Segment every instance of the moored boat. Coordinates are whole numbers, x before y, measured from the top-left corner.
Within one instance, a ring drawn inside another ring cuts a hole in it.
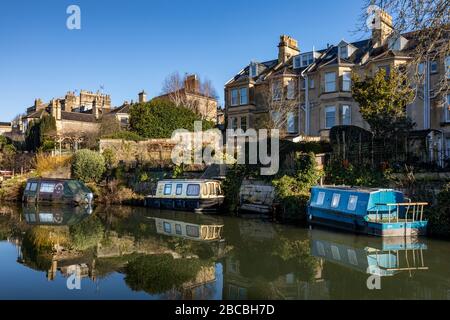
[[[224,199],[221,187],[220,182],[215,180],[201,179],[184,180],[174,179],[166,179],[158,182],[155,195],[150,195],[145,198],[145,205],[149,207],[163,209],[191,211],[214,211],[219,209],[223,203]]]
[[[359,187],[337,186],[320,186],[312,188],[307,214],[309,223],[327,226],[370,235],[381,236],[412,236],[425,235],[428,223],[424,216],[424,207],[429,204],[422,202],[413,203],[408,198],[407,200],[402,192],[391,189],[363,188]]]
[[[93,192],[82,182],[77,180],[67,179],[32,178],[27,180],[24,192],[21,200],[26,203],[43,203],[60,204],[91,205],[93,201]]]

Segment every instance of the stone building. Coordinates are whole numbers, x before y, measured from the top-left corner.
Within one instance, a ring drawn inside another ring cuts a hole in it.
[[[0,122],[0,135],[4,135],[6,133],[10,133],[12,130],[12,126],[11,122]]]
[[[210,121],[217,122],[217,113],[218,103],[216,98],[202,92],[200,82],[197,75],[188,75],[184,80],[182,88],[176,89],[172,92],[159,96],[155,97],[155,99],[168,99],[177,103],[177,101],[195,111],[202,116],[202,118]]]
[[[358,105],[351,96],[351,76],[352,72],[365,76],[373,76],[381,69],[385,69],[388,74],[393,67],[407,65],[412,75],[417,68],[424,76],[418,86],[417,95],[413,103],[406,107],[408,114],[416,124],[415,130],[438,130],[441,134],[436,142],[440,150],[445,150],[450,157],[450,111],[449,107],[450,97],[448,90],[442,90],[440,84],[450,78],[450,56],[442,56],[435,60],[413,66],[410,62],[412,58],[410,54],[417,44],[417,33],[397,34],[393,28],[392,17],[382,10],[379,14],[380,27],[373,30],[371,38],[355,42],[342,41],[336,45],[331,45],[324,49],[301,52],[296,40],[288,36],[281,36],[278,48],[278,59],[261,62],[251,62],[225,84],[225,104],[227,127],[244,129],[258,127],[258,119],[272,112],[263,96],[268,96],[277,101],[293,100],[296,106],[293,111],[286,114],[285,128],[289,137],[312,136],[328,137],[330,128],[337,125],[355,125],[369,130],[368,124],[362,119]]]

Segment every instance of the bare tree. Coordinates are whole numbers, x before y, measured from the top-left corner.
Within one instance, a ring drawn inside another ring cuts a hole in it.
[[[274,79],[268,80],[260,90],[259,98],[265,107],[267,112],[261,115],[257,121],[256,126],[259,129],[279,129],[281,138],[289,133],[287,129],[292,116],[295,122],[297,120],[300,100],[299,99],[297,80],[292,79],[293,91],[290,93],[288,87],[283,84],[282,79]]]
[[[183,91],[184,87],[184,77],[180,76],[179,72],[174,72],[165,78],[162,89],[162,93],[168,96],[171,101],[177,106],[180,106],[186,103],[185,95]]]
[[[414,32],[414,39],[415,45],[408,54],[412,59],[408,62],[409,68],[405,68],[405,71],[412,72],[416,83],[422,83],[423,77],[418,66],[422,62],[444,59],[449,56],[450,52],[449,29],[449,4],[448,0],[365,0],[364,7],[364,11],[360,18],[359,31],[369,31],[370,22],[377,10],[383,10],[392,15],[394,32],[400,34],[410,32]],[[440,90],[448,90],[448,76],[442,78]]]

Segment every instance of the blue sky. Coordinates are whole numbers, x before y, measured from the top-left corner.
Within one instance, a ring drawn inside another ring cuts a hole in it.
[[[342,39],[359,41],[364,35],[354,33],[362,5],[362,0],[331,1],[273,0],[171,0],[39,0],[1,0],[0,5],[0,121],[8,121],[31,105],[38,96],[45,101],[64,96],[66,92],[81,89],[96,91],[103,85],[105,93],[111,94],[113,105],[117,106],[125,100],[136,100],[138,91],[145,89],[151,98],[161,92],[161,84],[168,74],[178,70],[181,74],[194,72],[211,80],[219,94],[223,105],[223,87],[226,81],[252,60],[263,61],[275,58],[280,34],[287,34],[297,38],[301,51],[310,51],[314,45],[318,49],[326,47],[327,43],[336,44]],[[80,5],[81,11],[81,30],[70,30],[66,29],[67,7],[72,4]]]

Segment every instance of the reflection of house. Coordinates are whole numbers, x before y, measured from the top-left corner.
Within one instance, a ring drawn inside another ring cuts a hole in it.
[[[316,271],[315,278],[310,282],[298,279],[294,272],[278,277],[276,280],[264,283],[271,291],[271,296],[265,298],[289,300],[300,300],[329,299],[329,294],[328,283],[322,277],[322,266],[319,264]],[[224,270],[223,299],[228,300],[240,300],[253,299],[249,292],[254,290],[257,285],[254,280],[242,276],[240,270],[240,262],[233,257],[230,256],[225,258]],[[256,287],[256,290],[260,292],[261,288]]]

